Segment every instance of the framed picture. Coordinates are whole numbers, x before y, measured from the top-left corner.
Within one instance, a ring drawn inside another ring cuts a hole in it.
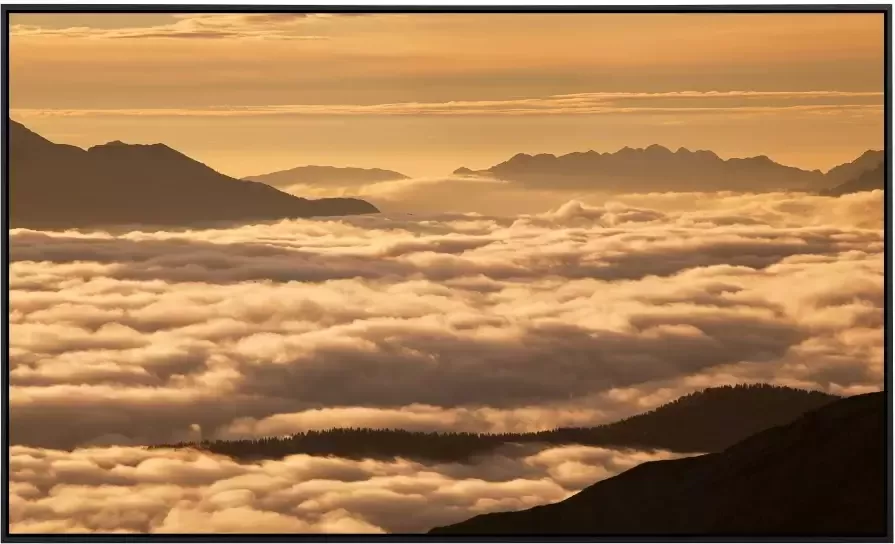
[[[4,539],[11,542],[332,540],[535,541],[892,541],[891,279],[887,270],[891,133],[891,5],[506,6],[70,5],[4,5],[4,216],[7,222]]]

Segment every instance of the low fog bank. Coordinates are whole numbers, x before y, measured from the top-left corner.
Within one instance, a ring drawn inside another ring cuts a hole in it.
[[[516,183],[488,177],[452,175],[404,179],[373,183],[318,186],[301,184],[280,188],[292,194],[311,198],[354,197],[369,201],[384,213],[413,214],[473,213],[498,216],[533,215],[557,208],[571,201],[577,201],[590,206],[602,206],[611,202],[619,202],[666,211],[695,211],[728,208],[742,203],[745,198],[757,203],[772,200],[796,200],[813,203],[808,206],[828,207],[823,201],[830,198],[801,192],[747,193],[728,191],[706,192],[677,192],[620,194],[616,192],[575,189],[551,189],[527,187]],[[871,228],[882,223],[882,205],[873,209],[866,207],[871,216],[861,223]],[[866,193],[844,197],[854,204],[865,199]]]

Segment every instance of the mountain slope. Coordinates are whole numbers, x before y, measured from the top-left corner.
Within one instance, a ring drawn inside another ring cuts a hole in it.
[[[715,191],[722,190],[745,191],[816,190],[827,186],[824,174],[818,170],[810,171],[778,164],[765,156],[745,158],[722,159],[710,151],[692,151],[682,148],[674,152],[662,146],[654,145],[641,149],[624,148],[615,153],[601,153],[594,151],[557,156],[550,154],[529,155],[518,154],[509,160],[482,171],[474,172],[463,167],[454,172],[458,175],[485,175],[534,187],[617,192],[672,191]]]
[[[230,178],[162,144],[135,145],[113,142],[85,150],[72,146],[53,143],[10,119],[9,124],[10,166],[10,227],[60,228],[117,224],[186,225],[217,221],[253,221],[303,217],[376,213],[376,208],[364,201],[353,199],[308,200],[289,195],[263,184]]]
[[[260,175],[246,177],[245,179],[283,188],[298,184],[325,187],[348,187],[384,181],[408,179],[408,177],[398,172],[376,168],[368,169],[348,167],[316,166],[303,166],[281,171]]]
[[[708,388],[679,398],[648,412],[630,417],[614,423],[592,428],[567,428],[549,432],[569,442],[597,445],[620,445],[637,448],[653,448],[684,452],[709,452],[720,451],[757,432],[786,423],[803,414],[828,404],[840,398],[821,392],[758,384]]]
[[[840,196],[853,193],[866,191],[881,190],[885,190],[885,182],[884,163],[880,162],[875,168],[863,172],[853,179],[820,193],[825,196]]]
[[[850,181],[860,176],[866,172],[875,169],[883,163],[885,156],[884,151],[878,150],[868,150],[853,161],[839,165],[829,170],[825,175],[829,187],[833,187]]]
[[[513,443],[572,444],[643,449],[665,449],[679,452],[698,453],[721,450],[754,433],[786,422],[838,399],[825,393],[762,385],[716,387],[685,396],[649,412],[606,425],[587,428],[561,428],[542,432],[490,434],[418,432],[393,429],[336,429],[298,433],[291,436],[241,440],[220,440],[194,444],[177,444],[173,447],[196,446],[217,453],[245,459],[280,458],[293,454],[332,455],[353,458],[389,458],[398,457],[427,460],[464,462],[476,455],[486,454],[504,445]]]
[[[891,532],[887,519],[887,394],[880,392],[841,399],[787,424],[758,433],[721,452],[676,460],[645,463],[612,478],[600,482],[563,501],[522,511],[481,515],[455,525],[433,529],[434,534],[501,534],[756,535],[800,535],[883,536]]]

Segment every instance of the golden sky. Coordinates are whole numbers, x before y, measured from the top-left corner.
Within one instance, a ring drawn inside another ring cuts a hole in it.
[[[883,14],[450,14],[324,15],[278,14],[14,14],[10,16],[10,115],[52,140],[86,147],[116,139],[132,143],[164,142],[228,174],[240,177],[309,164],[390,168],[414,176],[445,174],[460,166],[482,169],[520,152],[614,151],[624,146],[641,147],[656,143],[672,148],[712,149],[723,157],[765,155],[794,166],[826,169],[883,144]]]

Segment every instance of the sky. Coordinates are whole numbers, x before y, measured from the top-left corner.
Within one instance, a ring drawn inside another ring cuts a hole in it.
[[[245,14],[13,14],[10,18],[10,115],[51,140],[86,147],[115,140],[131,143],[165,143],[231,176],[250,176],[307,164],[387,168],[415,177],[444,175],[459,167],[486,168],[521,152],[559,154],[592,149],[603,152],[659,144],[670,148],[711,149],[723,157],[766,155],[787,165],[826,170],[883,144],[883,15],[879,14],[400,14],[357,15]]]

